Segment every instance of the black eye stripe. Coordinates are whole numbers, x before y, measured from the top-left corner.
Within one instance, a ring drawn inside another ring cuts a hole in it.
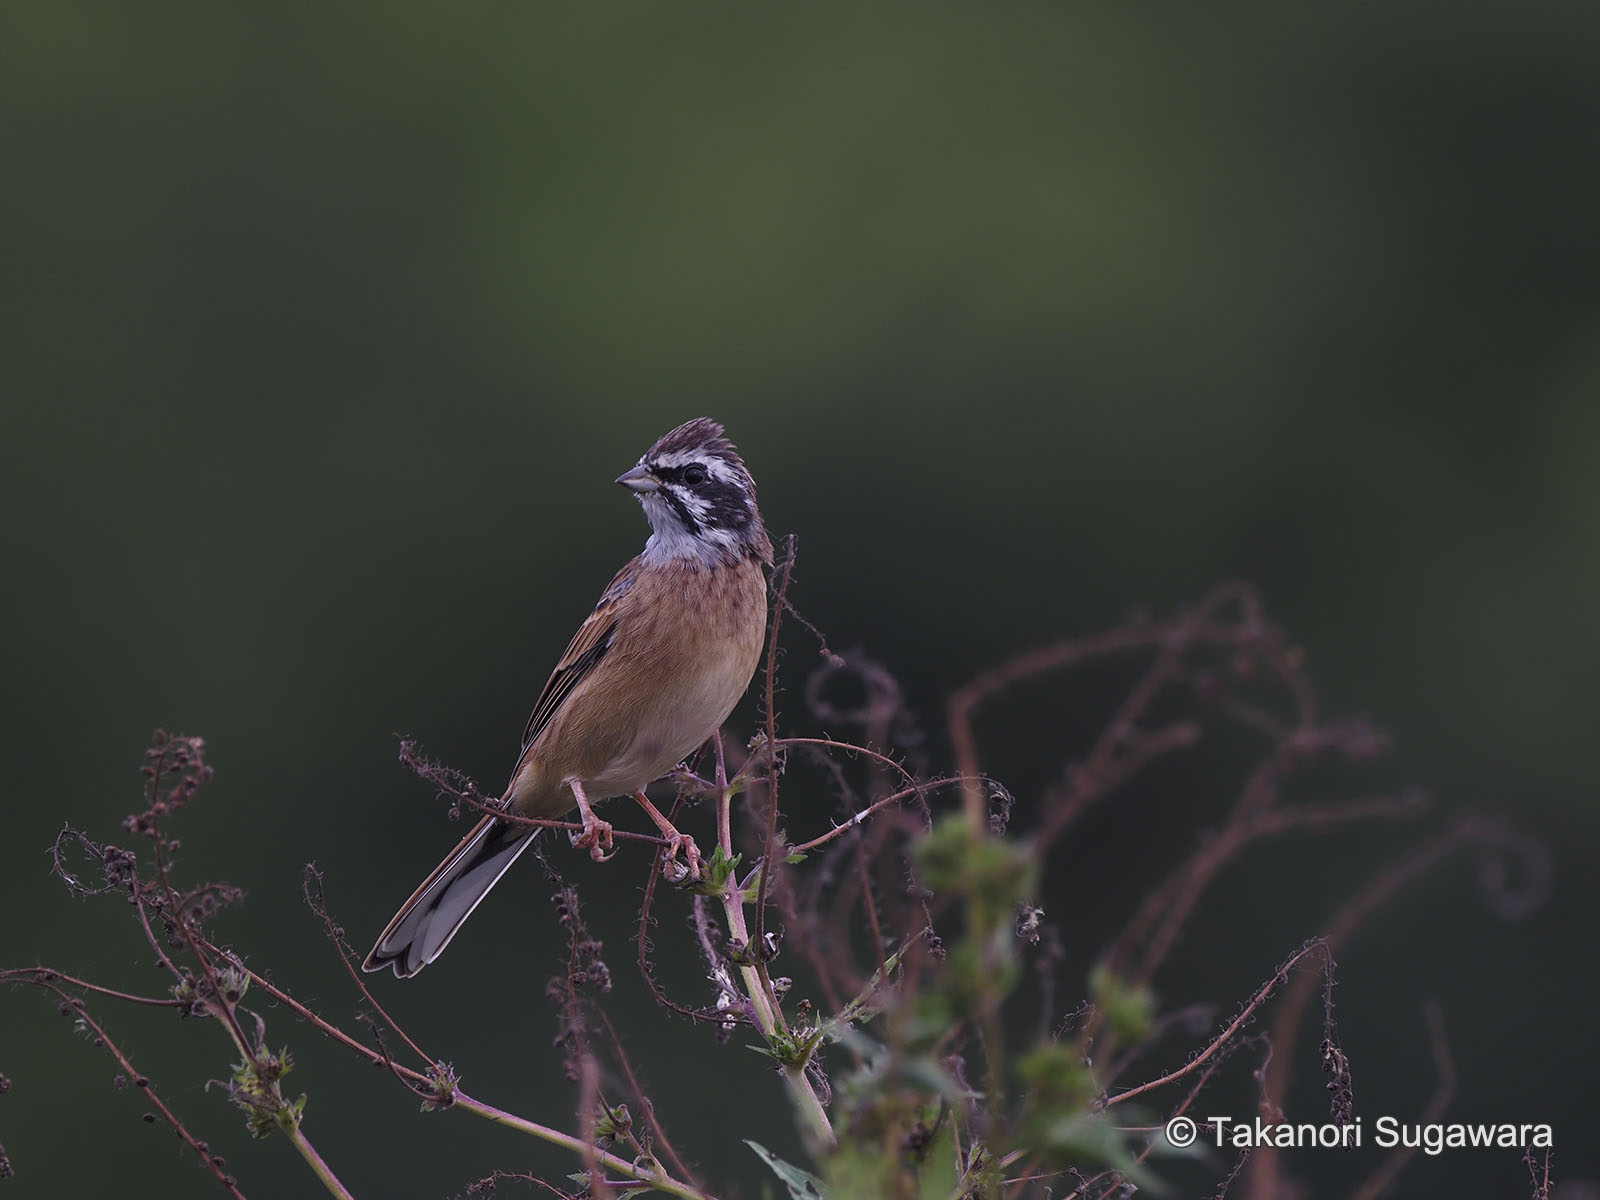
[[[676,483],[691,487],[706,482],[708,475],[707,469],[700,463],[690,463],[683,466],[668,467],[658,466],[651,466],[652,473],[664,483]],[[698,476],[698,480],[690,478],[689,472],[695,472]]]

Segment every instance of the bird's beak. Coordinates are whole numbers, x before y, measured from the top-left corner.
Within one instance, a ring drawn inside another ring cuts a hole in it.
[[[615,482],[627,488],[636,493],[649,493],[659,490],[660,485],[645,466],[641,464],[620,475]]]

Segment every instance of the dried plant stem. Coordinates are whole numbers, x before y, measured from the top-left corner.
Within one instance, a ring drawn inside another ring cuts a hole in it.
[[[821,729],[858,725],[861,741],[778,735],[778,633],[794,550],[776,572],[759,729],[730,773],[717,737],[714,770],[680,768],[677,801],[713,799],[717,851],[687,895],[692,935],[714,986],[715,1007],[686,1007],[669,998],[652,974],[652,906],[666,855],[654,855],[638,919],[638,967],[657,1003],[717,1029],[719,1046],[744,1025],[760,1030],[814,1169],[859,1177],[859,1194],[1020,1200],[1066,1186],[1078,1200],[1105,1200],[1146,1185],[1133,1171],[1163,1145],[1154,1125],[1113,1123],[1132,1107],[1185,1115],[1228,1066],[1252,1056],[1260,1113],[1277,1117],[1303,1012],[1320,989],[1323,1011],[1319,1056],[1336,1123],[1353,1119],[1353,1081],[1334,1021],[1334,953],[1362,919],[1460,845],[1480,842],[1493,851],[1483,883],[1497,912],[1513,916],[1538,903],[1548,864],[1515,833],[1469,817],[1374,880],[1268,977],[1223,1027],[1186,1009],[1161,1015],[1147,988],[1214,879],[1254,843],[1295,830],[1320,831],[1354,819],[1399,817],[1417,809],[1408,793],[1326,803],[1299,797],[1302,768],[1321,761],[1361,763],[1384,751],[1384,736],[1359,719],[1320,721],[1296,648],[1265,620],[1250,590],[1230,585],[1160,625],[1146,621],[1020,656],[969,682],[949,703],[956,773],[931,777],[922,734],[886,673],[830,654],[805,690]],[[42,967],[0,969],[0,982],[39,986],[116,1058],[125,1084],[148,1095],[147,1123],[164,1119],[231,1196],[244,1200],[234,1180],[87,1013],[87,1003],[113,1000],[214,1018],[241,1058],[221,1086],[258,1136],[282,1131],[331,1197],[352,1197],[302,1129],[304,1099],[287,1096],[280,1082],[293,1060],[271,1046],[254,995],[271,999],[403,1085],[427,1112],[455,1108],[537,1139],[580,1161],[579,1189],[498,1169],[469,1188],[471,1195],[515,1179],[567,1200],[658,1193],[681,1200],[715,1200],[671,1145],[602,1001],[611,975],[580,913],[578,892],[546,861],[568,954],[549,988],[578,1101],[563,1131],[464,1094],[452,1062],[427,1055],[370,992],[313,864],[305,869],[305,897],[362,1001],[355,1036],[315,1013],[206,931],[211,915],[244,894],[225,882],[176,887],[166,826],[210,775],[200,740],[157,733],[144,767],[146,808],[124,826],[154,845],[149,857],[65,828],[53,847],[54,869],[74,895],[123,895],[172,989],[163,996],[125,992]],[[1103,984],[1056,1027],[1062,938],[1033,901],[1047,852],[1080,816],[1160,758],[1210,739],[1213,724],[1263,743],[1227,818],[1142,901],[1101,962]],[[1014,683],[1125,651],[1144,659],[1087,753],[1074,754],[1024,819],[1036,817],[1028,834],[1010,830],[1015,797],[981,769],[975,714]],[[780,835],[779,778],[794,818],[815,772],[832,795],[838,824],[801,841]],[[424,758],[406,741],[401,760],[463,810],[500,811],[464,773]],[[1118,1081],[1172,1028],[1208,1041],[1159,1079]],[[1239,1154],[1213,1196],[1240,1182],[1255,1196],[1277,1194],[1274,1150]],[[1018,1053],[1011,1000],[1030,963],[1040,991],[1038,1033]],[[1427,1010],[1439,1087],[1422,1115],[1431,1122],[1450,1100],[1455,1073],[1437,1009]],[[841,1072],[843,1104],[828,1111],[829,1082],[815,1051],[825,1037],[855,1061]],[[790,1192],[819,1195],[807,1171],[760,1152]],[[1388,1157],[1354,1195],[1386,1192],[1410,1153]],[[1549,1200],[1549,1173],[1529,1153],[1535,1200]],[[960,789],[954,822],[936,814],[935,793]],[[804,961],[777,959],[780,916]],[[1078,1121],[1095,1120],[1108,1142],[1076,1144]],[[1271,1002],[1279,1006],[1273,1032],[1249,1032]],[[827,697],[853,694],[856,682],[867,690],[864,704],[844,708]],[[737,845],[731,804],[750,788]],[[607,1096],[619,1068],[630,1105]],[[99,865],[101,878],[79,879],[79,856]],[[859,680],[830,683],[851,668]]]
[[[1332,958],[1327,939],[1314,938],[1309,940],[1280,966],[1272,978],[1268,979],[1226,1027],[1200,1052],[1190,1057],[1185,1065],[1160,1077],[1122,1091],[1104,1100],[1103,1107],[1108,1108],[1177,1081],[1205,1065],[1207,1061],[1227,1046],[1273,993],[1288,985],[1290,971],[1307,957],[1317,956],[1323,961],[1325,972],[1332,972]],[[1331,973],[1325,977],[1331,980]]]
[[[517,1130],[571,1151],[627,1178],[683,1200],[715,1200],[710,1194],[669,1175],[663,1170],[658,1173],[644,1170],[633,1163],[586,1143],[581,1138],[561,1132],[473,1099],[458,1091],[455,1095],[453,1105],[498,1124]]]
[[[171,1107],[164,1101],[150,1081],[139,1073],[130,1059],[94,1016],[90,1014],[83,1000],[63,990],[57,980],[65,977],[51,968],[33,968],[30,978],[23,978],[21,971],[8,971],[0,975],[7,982],[30,982],[49,991],[59,998],[63,1006],[95,1036],[97,1045],[104,1048],[116,1061],[129,1079],[141,1081],[138,1085],[145,1098],[219,1183],[232,1200],[246,1200],[233,1177],[224,1171],[220,1159],[214,1156],[206,1145],[195,1137]]]
[[[787,1032],[781,1009],[761,957],[765,947],[751,945],[744,910],[743,890],[736,875],[731,875],[720,897],[731,940],[747,948],[752,965],[739,965],[753,1015],[764,1036],[772,1042]],[[823,1105],[802,1065],[794,1067],[783,1067],[784,1078],[805,1128],[818,1149],[831,1149],[836,1143],[836,1136]],[[731,806],[734,789],[728,782],[720,735],[715,736],[718,834],[720,851],[726,860],[732,861]],[[770,864],[764,861],[759,868],[764,879],[770,869]]]
[[[324,1033],[376,1065],[385,1066],[417,1089],[419,1095],[427,1095],[434,1083],[427,1075],[396,1062],[332,1025],[289,993],[258,974],[245,968],[252,986],[267,994]],[[457,1087],[440,1106],[464,1111],[519,1131],[582,1156],[587,1156],[591,1150],[582,1139],[534,1121],[514,1115],[470,1096]],[[630,1162],[603,1151],[595,1151],[596,1158],[604,1166],[628,1178],[684,1200],[713,1200],[713,1196],[663,1172],[659,1174],[642,1171]]]

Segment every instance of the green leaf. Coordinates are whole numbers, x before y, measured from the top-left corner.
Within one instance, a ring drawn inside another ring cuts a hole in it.
[[[760,1144],[745,1138],[746,1144],[750,1146],[786,1187],[792,1200],[827,1200],[827,1195],[821,1180],[807,1172],[777,1157]]]
[[[687,890],[698,894],[710,896],[720,896],[726,891],[729,881],[742,858],[742,854],[736,854],[729,858],[725,857],[719,844],[715,849],[711,857],[703,862],[701,875],[698,879],[687,885]]]

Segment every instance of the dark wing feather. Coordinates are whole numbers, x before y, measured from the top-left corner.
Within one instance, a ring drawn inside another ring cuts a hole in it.
[[[618,623],[615,612],[620,600],[632,586],[635,564],[631,563],[613,579],[593,611],[580,627],[549,678],[534,706],[523,735],[522,747],[524,754],[579,683],[588,676],[610,648]]]

